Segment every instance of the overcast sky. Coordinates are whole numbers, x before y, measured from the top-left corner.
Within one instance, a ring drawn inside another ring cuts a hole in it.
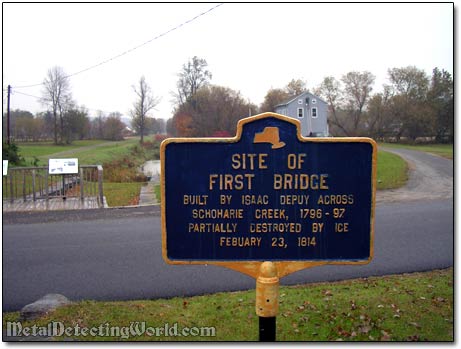
[[[401,3],[379,4],[224,4],[190,22],[186,22],[219,4],[82,4],[16,4],[3,4],[3,107],[5,111],[5,90],[7,85],[12,85],[11,108],[28,110],[35,113],[46,109],[34,98],[23,94],[41,97],[43,86],[19,88],[42,83],[49,68],[60,65],[68,75],[96,66],[69,78],[74,100],[90,110],[90,115],[95,115],[97,110],[108,112],[118,111],[127,117],[135,99],[133,88],[143,74],[155,95],[161,97],[161,102],[152,116],[166,119],[172,116],[172,92],[176,90],[177,75],[184,63],[194,56],[206,59],[213,77],[211,83],[240,91],[243,97],[259,106],[270,88],[283,88],[292,78],[305,80],[309,89],[315,88],[326,75],[338,78],[350,71],[369,71],[376,76],[374,91],[379,91],[387,79],[387,69],[413,65],[430,73],[435,66],[453,73],[453,4],[405,4]],[[142,46],[104,64],[97,65],[140,45]],[[183,23],[185,24],[157,39],[153,39]]]

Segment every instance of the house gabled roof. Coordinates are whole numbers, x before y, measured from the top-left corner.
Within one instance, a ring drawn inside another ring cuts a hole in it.
[[[305,95],[308,94],[313,97],[314,97],[319,100],[325,103],[325,104],[329,104],[321,98],[307,91],[304,92],[296,96],[291,98],[285,102],[277,105],[274,107],[276,108],[280,106],[284,106],[289,104],[294,101],[301,98]]]

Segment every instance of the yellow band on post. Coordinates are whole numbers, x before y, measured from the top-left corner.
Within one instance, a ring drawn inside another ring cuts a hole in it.
[[[279,305],[279,278],[277,274],[277,268],[275,263],[271,262],[263,262],[260,267],[260,273],[256,280],[256,314],[261,317],[273,317],[277,316]]]

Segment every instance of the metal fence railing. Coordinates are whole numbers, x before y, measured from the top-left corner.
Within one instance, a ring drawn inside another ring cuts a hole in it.
[[[103,168],[99,165],[85,165],[79,167],[79,172],[76,174],[58,174],[60,175],[49,174],[48,167],[28,167],[8,168],[8,176],[3,176],[2,186],[3,192],[3,200],[7,200],[12,203],[16,200],[30,201],[43,200],[47,200],[55,198],[65,198],[78,197],[83,200],[86,198],[93,197],[97,198],[99,208],[104,206],[103,189]]]

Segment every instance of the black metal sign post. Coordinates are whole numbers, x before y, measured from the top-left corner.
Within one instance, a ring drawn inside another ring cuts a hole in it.
[[[266,342],[272,342],[276,341],[276,317],[274,316],[272,317],[259,317],[259,341]]]
[[[259,317],[259,335],[261,341],[275,341],[276,316],[278,309],[279,279],[289,274],[310,267],[328,264],[344,264],[361,265],[369,263],[373,257],[374,217],[377,150],[376,142],[368,138],[303,138],[299,121],[279,114],[265,113],[240,120],[237,126],[237,135],[232,138],[169,138],[161,143],[162,239],[162,255],[167,264],[213,264],[239,271],[256,279],[256,313]]]

